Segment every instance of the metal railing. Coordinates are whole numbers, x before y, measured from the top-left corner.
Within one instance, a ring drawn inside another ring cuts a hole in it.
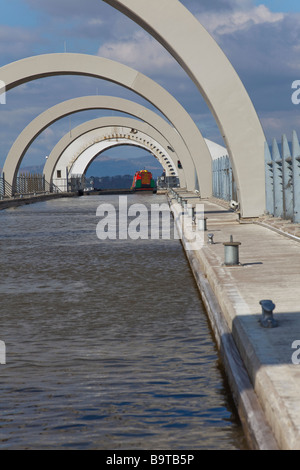
[[[72,175],[68,180],[68,192],[83,192],[86,187],[86,180],[85,175]]]
[[[212,160],[213,186],[213,196],[219,199],[222,199],[227,201],[236,200],[236,189],[232,169],[228,155]]]
[[[0,200],[7,198],[11,198],[12,196],[13,191],[11,185],[10,185],[5,181],[4,176],[5,175],[0,175]]]
[[[266,213],[279,218],[290,220],[295,223],[300,223],[300,143],[296,131],[292,132],[292,141],[288,142],[286,135],[282,136],[280,146],[274,138],[271,147],[265,142],[265,176],[266,198]],[[235,185],[229,158],[228,156],[224,156],[213,161],[213,196],[227,201],[236,200],[236,194]]]
[[[0,175],[0,199],[10,198],[15,197],[26,196],[39,195],[51,193],[57,193],[61,192],[57,186],[52,183],[51,184],[46,181],[44,176],[39,174],[26,174],[24,173],[17,176],[15,185],[13,187],[6,182],[4,175]]]
[[[55,193],[60,191],[55,185],[48,183],[45,179],[44,175],[38,174],[32,174],[28,173],[28,174],[23,173],[18,176],[16,182],[14,189],[14,196],[23,195],[36,195],[48,193]]]
[[[58,189],[62,192],[69,192],[76,193],[84,191],[86,187],[86,179],[85,175],[73,175],[66,178],[58,178],[54,179],[55,184]]]
[[[295,223],[300,223],[300,146],[296,131],[292,132],[292,143],[288,142],[286,135],[283,135],[281,141],[281,149],[274,138],[271,148],[265,143],[265,167],[266,189],[266,212],[276,217],[290,220]]]
[[[170,188],[179,187],[180,185],[179,178],[176,176],[161,176],[157,178],[157,189],[166,189]]]

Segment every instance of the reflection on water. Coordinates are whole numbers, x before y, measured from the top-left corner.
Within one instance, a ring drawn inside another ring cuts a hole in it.
[[[1,365],[0,405],[1,409],[0,449],[170,449],[245,449],[244,438],[227,390],[222,370],[199,295],[180,243],[176,240],[99,240],[96,235],[96,208],[104,200],[117,206],[118,196],[96,196],[51,201],[0,212],[0,246],[2,273],[0,288],[1,312],[0,340],[6,343],[6,365]],[[144,195],[129,196],[129,202],[158,203],[165,202],[164,196]]]

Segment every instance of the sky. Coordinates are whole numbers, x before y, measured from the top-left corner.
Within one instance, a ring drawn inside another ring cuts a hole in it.
[[[182,105],[194,120],[204,137],[223,145],[222,137],[213,117],[200,93],[191,80],[168,52],[154,39],[134,22],[101,0],[0,0],[0,67],[17,60],[34,55],[67,51],[101,56],[121,62],[147,75],[169,91]],[[182,0],[183,5],[190,10],[213,37],[226,55],[240,77],[253,103],[269,144],[274,137],[279,143],[284,133],[291,140],[292,130],[300,131],[300,106],[292,102],[292,83],[300,78],[300,0]],[[3,165],[8,151],[20,132],[36,117],[48,108],[65,100],[81,96],[99,94],[123,97],[144,105],[157,112],[148,102],[134,93],[118,85],[94,78],[76,76],[46,77],[7,91],[5,104],[0,104],[0,169]],[[105,110],[81,112],[60,120],[43,131],[27,151],[22,166],[38,166],[44,164],[45,158],[60,139],[72,128],[88,120],[104,116],[120,115],[120,113]],[[107,156],[126,156],[144,154],[145,150],[117,148],[108,152]]]

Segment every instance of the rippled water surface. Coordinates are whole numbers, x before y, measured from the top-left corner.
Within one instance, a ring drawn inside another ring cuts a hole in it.
[[[0,406],[1,410],[0,449],[142,449],[146,450],[165,449],[245,449],[244,437],[233,407],[204,309],[179,240],[98,240],[95,228],[100,219],[96,215],[97,206],[103,202],[117,205],[119,196],[92,196],[51,201],[0,212],[0,246],[2,273],[0,288],[1,310],[0,339],[6,343],[6,365],[1,365]],[[148,204],[166,202],[163,195],[130,195],[128,201]]]

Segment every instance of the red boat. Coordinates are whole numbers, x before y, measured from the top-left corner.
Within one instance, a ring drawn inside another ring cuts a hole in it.
[[[133,181],[131,188],[134,191],[151,191],[156,192],[156,186],[155,181],[152,176],[152,173],[144,169],[145,170],[138,171],[135,173]]]

